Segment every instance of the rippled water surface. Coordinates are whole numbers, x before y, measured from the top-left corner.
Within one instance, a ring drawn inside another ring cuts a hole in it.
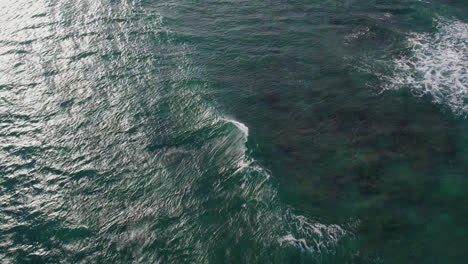
[[[63,0],[2,0],[0,4],[0,263],[461,263],[468,257],[468,4],[464,1],[449,0],[429,1],[401,0],[242,1]]]

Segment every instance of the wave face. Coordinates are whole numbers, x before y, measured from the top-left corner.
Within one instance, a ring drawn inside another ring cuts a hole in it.
[[[415,33],[409,34],[407,41],[407,46],[410,50],[410,55],[399,58],[394,61],[396,65],[395,72],[395,76],[391,77],[390,83],[386,88],[391,89],[404,87],[410,89],[417,95],[423,95],[427,94],[431,96],[435,103],[448,106],[455,114],[465,114],[468,110],[468,24],[460,21],[444,19],[442,18],[435,21],[437,25],[435,33]]]

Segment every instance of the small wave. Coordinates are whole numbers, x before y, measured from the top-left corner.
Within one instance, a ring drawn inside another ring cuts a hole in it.
[[[411,55],[400,58],[394,60],[395,66],[394,76],[388,78],[391,82],[384,88],[389,89],[396,89],[404,87],[408,87],[417,95],[421,96],[427,94],[431,95],[435,103],[448,105],[455,114],[465,114],[468,110],[468,24],[460,21],[451,21],[439,19],[436,33],[416,33],[410,34],[407,40],[407,45],[411,52]]]

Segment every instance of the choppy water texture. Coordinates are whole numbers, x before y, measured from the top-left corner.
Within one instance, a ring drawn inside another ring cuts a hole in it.
[[[357,0],[337,1],[151,1],[99,0],[95,1],[5,0],[0,1],[0,258],[2,263],[461,263],[468,258],[468,71],[468,7],[465,1]]]

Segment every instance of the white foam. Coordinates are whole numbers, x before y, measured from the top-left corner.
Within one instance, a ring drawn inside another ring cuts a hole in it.
[[[252,164],[252,161],[246,159],[244,154],[244,156],[238,163],[238,169],[233,173],[237,173],[241,171],[242,171],[247,168]]]
[[[413,91],[416,95],[430,94],[436,103],[448,105],[456,114],[462,114],[468,112],[468,24],[460,21],[450,21],[439,19],[436,33],[416,33],[408,35],[407,44],[411,51],[411,55],[401,58],[395,59],[395,75],[389,78],[391,82],[386,88],[394,89],[396,88],[407,87]]]
[[[284,244],[287,244],[295,247],[301,249],[301,251],[307,251],[310,253],[314,253],[315,251],[312,247],[308,246],[307,242],[304,238],[300,239],[295,238],[292,234],[288,234],[288,235],[282,237],[278,239],[280,246],[284,246]]]
[[[321,253],[322,249],[326,251],[332,249],[338,244],[341,238],[348,233],[338,225],[333,224],[327,225],[318,222],[314,223],[310,222],[305,216],[295,214],[288,210],[287,209],[287,214],[289,214],[289,224],[291,225],[290,230],[296,234],[296,237],[290,233],[277,239],[280,246],[292,246],[301,249],[301,251],[307,251],[310,253]]]

